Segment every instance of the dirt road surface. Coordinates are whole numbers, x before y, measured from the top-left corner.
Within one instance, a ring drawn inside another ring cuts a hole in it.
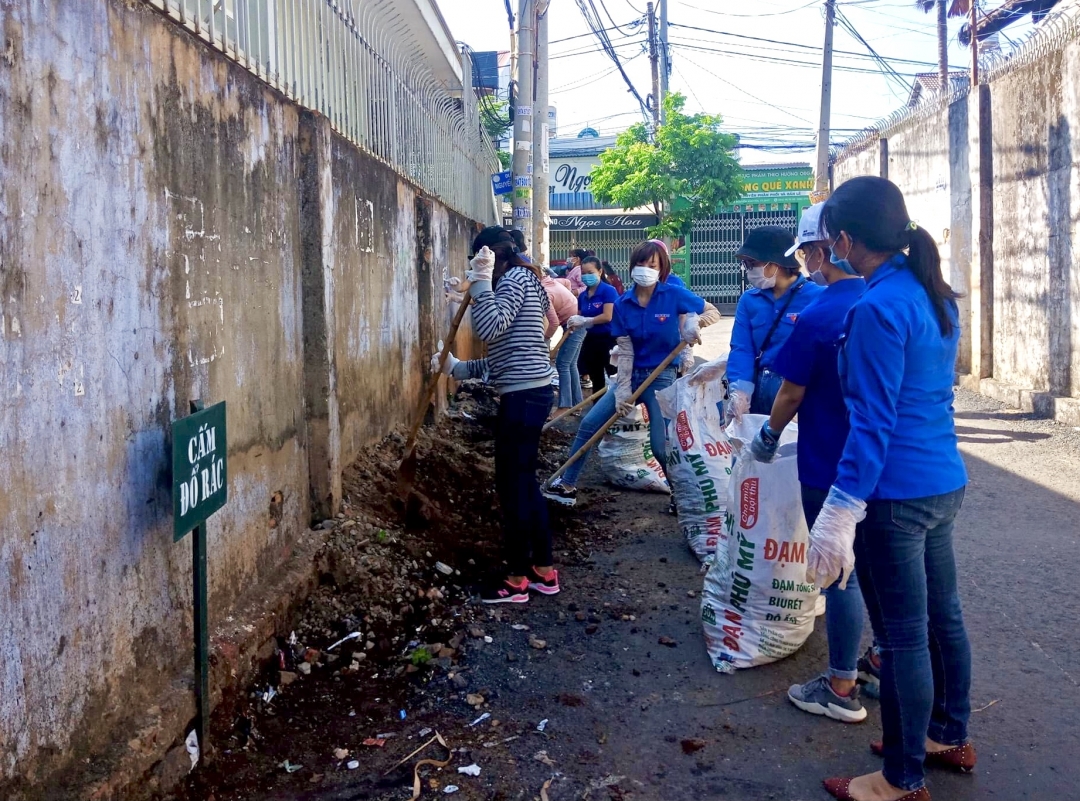
[[[615,491],[603,485],[594,457],[583,480],[578,509],[555,517],[563,593],[553,598],[535,596],[526,606],[491,609],[464,602],[452,612],[463,632],[453,659],[387,680],[389,666],[345,692],[341,675],[318,683],[306,676],[283,691],[276,709],[254,722],[263,735],[238,747],[235,736],[221,731],[227,753],[194,774],[181,796],[186,799],[265,799],[269,801],[350,801],[354,799],[409,799],[417,759],[451,760],[446,768],[420,767],[421,798],[488,799],[719,799],[800,801],[829,798],[820,785],[823,777],[871,772],[881,765],[866,746],[881,735],[877,702],[866,701],[870,714],[865,724],[845,725],[799,712],[785,698],[788,685],[814,677],[827,665],[823,618],[798,654],[778,663],[726,676],[715,673],[706,654],[699,617],[702,574],[667,512],[667,497]],[[972,736],[981,758],[974,777],[931,772],[928,780],[935,800],[1080,798],[1080,656],[1074,599],[1080,548],[1080,433],[1050,422],[1033,420],[974,394],[958,394],[957,423],[971,481],[956,533],[962,597],[974,653]],[[430,738],[437,729],[454,753],[433,745],[395,771],[392,766]],[[554,440],[547,464],[556,465],[567,438]],[[382,746],[361,744],[379,732],[392,735]],[[285,758],[304,766],[292,775],[280,766]],[[357,769],[331,751],[346,748]],[[476,764],[480,776],[460,774],[458,768]]]

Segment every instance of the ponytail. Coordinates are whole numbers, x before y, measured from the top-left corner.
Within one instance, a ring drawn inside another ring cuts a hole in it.
[[[934,308],[938,323],[943,336],[950,336],[954,329],[953,315],[956,311],[956,301],[961,295],[953,290],[943,277],[940,256],[937,245],[932,236],[927,230],[912,223],[907,233],[909,238],[907,267],[915,276],[926,292]]]
[[[910,220],[902,193],[896,185],[886,179],[873,176],[861,176],[849,180],[840,185],[824,205],[821,218],[821,228],[833,240],[843,231],[870,251],[885,254],[896,254],[907,250],[906,268],[915,276],[931,301],[942,336],[950,336],[955,329],[956,299],[962,296],[951,288],[942,275],[940,255],[935,241],[930,233]]]

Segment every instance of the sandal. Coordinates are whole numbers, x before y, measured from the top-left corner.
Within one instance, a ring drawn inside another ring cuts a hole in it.
[[[832,796],[840,801],[857,801],[850,795],[849,788],[853,778],[830,778],[823,781],[824,787]],[[924,786],[901,797],[898,801],[931,801],[929,790]]]
[[[973,745],[969,742],[946,750],[935,752],[927,751],[924,762],[926,766],[966,774],[972,773],[976,765],[977,755]],[[875,741],[870,744],[870,751],[879,757],[883,755],[883,742]]]

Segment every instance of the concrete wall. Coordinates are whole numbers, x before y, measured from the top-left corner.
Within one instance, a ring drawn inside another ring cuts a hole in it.
[[[966,295],[960,304],[965,327],[957,369],[982,390],[1069,422],[1080,420],[1080,270],[1074,254],[1080,243],[1080,74],[1080,41],[1074,40],[1028,65],[1012,70],[949,105],[917,114],[883,132],[884,144],[842,155],[834,166],[835,184],[859,174],[880,174],[873,157],[883,146],[888,152],[888,176],[904,190],[911,216],[934,235],[941,249],[947,280]]]
[[[186,414],[190,398],[228,402],[230,501],[209,523],[211,623],[221,620],[273,576],[315,514],[329,513],[340,498],[340,471],[360,447],[405,421],[416,403],[436,325],[443,327],[442,270],[463,262],[472,226],[330,132],[327,121],[297,108],[142,4],[110,0],[43,3],[26,0],[0,5],[4,47],[0,64],[0,387],[0,745],[0,798],[59,798],[55,787],[76,785],[73,771],[131,736],[131,720],[191,669],[190,542],[172,543],[169,421]],[[416,245],[433,237],[436,244],[426,263]],[[419,207],[434,226],[417,225]],[[167,731],[161,749],[183,731]]]

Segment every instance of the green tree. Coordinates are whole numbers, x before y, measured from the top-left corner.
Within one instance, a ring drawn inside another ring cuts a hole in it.
[[[735,202],[742,194],[742,170],[733,152],[737,142],[736,136],[719,131],[723,119],[718,115],[698,114],[688,115],[683,112],[686,100],[681,93],[671,93],[664,100],[666,120],[651,141],[645,124],[639,122],[618,136],[615,146],[600,155],[600,164],[591,171],[590,191],[600,202],[617,204],[625,209],[650,206],[661,222],[649,231],[650,236],[681,236],[687,234],[693,219],[714,214],[717,207]]]
[[[485,131],[492,142],[497,142],[505,137],[512,125],[509,116],[508,102],[489,97],[481,99],[481,121]],[[506,151],[500,150],[496,152],[503,170],[508,169],[512,161],[512,155]]]

